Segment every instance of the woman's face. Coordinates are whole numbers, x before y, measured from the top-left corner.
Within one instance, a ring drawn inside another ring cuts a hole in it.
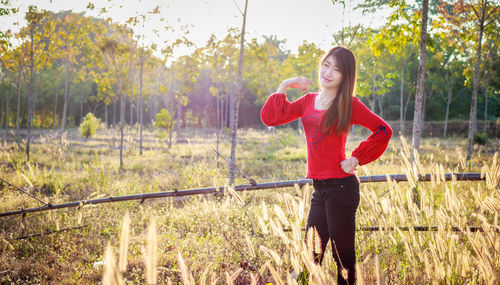
[[[333,88],[337,89],[339,87],[342,80],[342,75],[338,68],[337,67],[334,58],[330,54],[324,61],[321,66],[320,73],[320,80],[322,88],[326,89]]]

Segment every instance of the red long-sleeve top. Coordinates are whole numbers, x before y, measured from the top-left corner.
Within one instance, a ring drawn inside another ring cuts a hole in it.
[[[340,133],[339,135],[323,133],[321,125],[321,118],[326,110],[319,110],[314,107],[314,102],[318,92],[313,93],[309,93],[292,102],[288,101],[285,94],[279,93],[272,94],[267,100],[261,112],[261,118],[264,124],[271,126],[283,124],[302,118],[302,124],[304,129],[307,145],[307,155],[308,167],[307,178],[317,179],[341,178],[353,175],[344,172],[340,166],[340,162],[346,159],[345,150],[345,145],[348,134]],[[360,125],[371,130],[372,134],[365,140],[352,152],[352,156],[357,158],[360,165],[365,165],[379,158],[385,150],[392,135],[392,130],[388,124],[364,105],[358,98],[353,97],[351,122],[350,125]]]

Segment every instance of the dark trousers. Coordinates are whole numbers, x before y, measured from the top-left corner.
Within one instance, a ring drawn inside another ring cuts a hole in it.
[[[359,183],[355,175],[343,178],[337,179],[313,180],[314,191],[311,201],[311,206],[307,223],[307,229],[315,228],[317,230],[321,244],[321,253],[315,253],[315,261],[321,264],[323,259],[323,255],[329,239],[332,243],[333,257],[337,264],[338,272],[337,276],[338,284],[355,284],[355,214],[360,201],[359,190]],[[348,279],[343,278],[342,271],[343,268],[347,270]]]

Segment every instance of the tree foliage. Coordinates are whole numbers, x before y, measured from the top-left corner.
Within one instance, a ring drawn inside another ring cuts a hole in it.
[[[143,62],[142,106],[146,125],[151,125],[162,108],[167,109],[179,127],[230,127],[229,97],[237,91],[236,85],[240,35],[239,28],[230,28],[221,39],[213,36],[200,48],[190,41],[188,33],[172,39],[163,46],[145,46],[133,27],[146,23],[140,16],[130,18],[126,24],[115,23],[110,19],[90,17],[82,13],[40,11],[32,8],[30,22],[15,33],[7,31],[0,46],[0,92],[3,97],[1,123],[13,126],[18,122],[21,128],[28,126],[28,108],[17,109],[17,105],[26,106],[32,93],[33,108],[33,127],[40,128],[77,126],[85,114],[90,112],[112,125],[119,113],[120,94],[127,108],[124,116],[127,124],[137,122],[139,115],[132,112],[138,109],[140,89],[139,70]],[[343,37],[354,52],[358,64],[357,95],[378,114],[389,120],[412,120],[418,66],[418,35],[420,27],[418,7],[406,1],[367,1],[362,9],[384,5],[394,11],[380,28],[346,27],[341,31],[332,32],[332,42]],[[427,70],[424,96],[428,99],[425,104],[425,120],[445,120],[445,110],[449,107],[449,119],[468,119],[472,92],[478,28],[473,7],[464,5],[474,1],[436,2],[431,0]],[[315,82],[310,91],[317,91],[317,69],[320,57],[326,52],[315,43],[304,42],[293,51],[285,49],[286,40],[273,35],[246,39],[244,45],[244,60],[242,72],[240,127],[260,125],[259,112],[263,103],[284,78],[303,76]],[[478,100],[478,117],[494,119],[500,116],[499,75],[495,68],[498,64],[498,19],[484,29],[483,48],[479,76],[480,86]],[[484,106],[483,90],[488,79],[488,108]],[[181,46],[190,49],[191,53],[178,56],[175,51]],[[303,93],[291,89],[288,97],[293,101]],[[30,30],[33,35],[34,53],[30,51]],[[498,4],[492,1],[488,11],[498,10]],[[33,63],[33,79],[31,79],[31,63]],[[464,6],[460,10],[458,4],[463,2]],[[452,95],[448,101],[449,91]]]

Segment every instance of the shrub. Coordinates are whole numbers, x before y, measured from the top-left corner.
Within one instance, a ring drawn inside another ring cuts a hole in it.
[[[175,122],[172,118],[169,112],[164,108],[160,111],[160,112],[156,114],[156,120],[154,124],[155,127],[160,129],[160,134],[161,138],[164,138],[171,132]]]
[[[82,136],[86,138],[88,138],[95,134],[96,130],[99,128],[100,122],[101,124],[100,119],[96,118],[92,113],[88,113],[83,119],[81,125],[79,126],[79,130]]]
[[[474,143],[477,143],[481,145],[485,145],[487,143],[488,137],[486,133],[478,132],[474,135],[473,139]]]

